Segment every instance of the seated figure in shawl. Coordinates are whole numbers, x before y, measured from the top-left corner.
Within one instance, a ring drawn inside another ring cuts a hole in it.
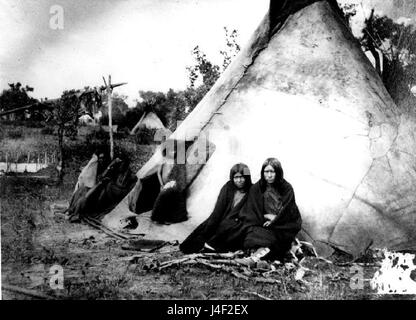
[[[86,196],[90,190],[94,188],[100,179],[101,175],[106,168],[109,163],[109,160],[104,149],[99,147],[95,151],[92,157],[86,166],[82,170],[78,178],[78,180],[71,198],[69,208],[67,209],[68,219],[73,222],[79,221],[80,216],[79,214],[82,210],[85,203]]]
[[[245,226],[245,234],[243,244],[244,250],[254,251],[249,260],[257,261],[263,258],[270,260],[275,259],[282,260],[290,248],[297,234],[301,229],[302,219],[296,203],[293,188],[283,177],[283,171],[280,162],[275,158],[268,158],[263,164],[261,170],[261,178],[250,190],[246,204],[240,213],[240,218],[243,222]]]
[[[181,251],[185,253],[191,253],[198,252],[204,249],[220,252],[234,251],[242,248],[244,235],[242,222],[238,218],[239,212],[244,205],[247,199],[248,192],[252,184],[250,172],[248,166],[239,162],[233,166],[230,171],[230,180],[222,187],[213,211],[210,216],[191,233],[180,246]]]
[[[174,148],[164,148],[162,153],[164,160],[157,170],[157,175],[160,185],[160,191],[155,200],[154,201],[151,218],[155,222],[163,224],[179,223],[187,220],[188,216],[186,205],[186,163],[178,163],[177,159],[178,155],[175,141]]]
[[[130,163],[128,159],[123,157],[119,157],[114,159],[102,173],[97,169],[98,174],[95,178],[95,183],[76,199],[71,200],[71,205],[68,210],[71,222],[78,222],[81,218],[86,216],[96,218],[101,218],[115,207],[128,193],[134,185],[137,179],[130,169],[129,165]]]

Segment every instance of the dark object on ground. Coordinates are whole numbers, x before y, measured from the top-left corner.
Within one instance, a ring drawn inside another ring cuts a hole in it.
[[[134,250],[141,251],[152,252],[168,244],[168,242],[160,240],[155,240],[140,239],[136,240],[130,240],[128,244],[126,244],[122,245],[122,249],[127,250]]]

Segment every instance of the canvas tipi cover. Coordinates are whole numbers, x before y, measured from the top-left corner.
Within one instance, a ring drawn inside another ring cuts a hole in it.
[[[206,164],[190,167],[187,205],[189,220],[183,223],[166,226],[151,223],[146,214],[140,215],[138,231],[153,239],[182,240],[212,211],[221,186],[228,180],[229,170],[234,163],[243,162],[250,166],[253,182],[259,179],[261,165],[267,157],[277,157],[282,163],[285,178],[294,188],[296,200],[302,214],[304,234],[314,240],[316,245],[327,244],[357,255],[370,245],[395,249],[415,248],[416,206],[415,124],[411,119],[399,113],[381,80],[343,20],[334,1],[304,1],[275,1],[248,44],[200,103],[169,138],[178,140],[197,135],[196,141],[187,154],[187,162],[193,158],[197,147],[207,139],[214,147]],[[141,187],[139,182],[130,195],[102,221],[110,227],[120,227],[123,218],[131,214],[127,205],[133,208]],[[137,174],[140,179],[146,176],[163,160],[158,150]]]

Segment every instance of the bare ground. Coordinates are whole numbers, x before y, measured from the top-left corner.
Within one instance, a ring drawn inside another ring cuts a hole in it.
[[[367,283],[363,289],[352,290],[350,286],[352,275],[351,266],[338,266],[309,257],[303,264],[311,270],[304,276],[303,281],[295,281],[293,272],[285,272],[280,278],[281,284],[257,283],[253,279],[243,280],[221,270],[213,270],[205,266],[180,264],[163,270],[149,270],[152,263],[174,259],[182,256],[176,245],[170,245],[151,253],[126,250],[121,248],[125,241],[112,238],[102,232],[84,224],[76,224],[68,222],[63,215],[53,213],[50,207],[53,202],[67,200],[70,194],[69,185],[60,187],[46,184],[42,181],[12,177],[2,177],[1,183],[2,283],[36,291],[56,299],[233,299],[373,299],[378,297],[372,293]],[[50,268],[55,265],[62,266],[64,283],[62,289],[52,289]],[[19,294],[3,289],[3,299],[34,299],[30,296]],[[375,268],[369,265],[366,278],[370,278]],[[140,255],[135,259],[129,259],[134,255]]]

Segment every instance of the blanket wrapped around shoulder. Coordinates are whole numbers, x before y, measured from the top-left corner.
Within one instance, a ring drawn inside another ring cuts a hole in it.
[[[192,253],[199,252],[203,247],[206,242],[218,251],[232,251],[241,249],[244,232],[242,222],[237,218],[240,211],[247,199],[247,193],[243,198],[234,208],[233,203],[234,195],[236,190],[232,181],[228,181],[222,188],[217,199],[214,209],[209,217],[194,230],[180,245],[180,250],[185,253]]]
[[[137,177],[132,172],[129,167],[128,162],[115,158],[110,164],[99,179],[98,183],[91,188],[82,185],[75,193],[72,199],[68,212],[70,217],[70,221],[79,221],[80,218],[87,216],[97,218],[101,218],[115,207],[129,192],[137,181]]]
[[[261,189],[260,181],[253,185],[249,193],[247,201],[240,213],[240,218],[243,222],[247,230],[244,242],[244,249],[253,249],[261,247],[268,247],[278,255],[284,254],[289,249],[292,242],[301,229],[302,221],[300,213],[295,201],[295,195],[292,187],[284,178],[277,191],[281,195],[282,205],[280,211],[276,213],[277,217],[269,227],[262,227],[266,220],[264,217],[265,212],[264,207],[264,190]]]

